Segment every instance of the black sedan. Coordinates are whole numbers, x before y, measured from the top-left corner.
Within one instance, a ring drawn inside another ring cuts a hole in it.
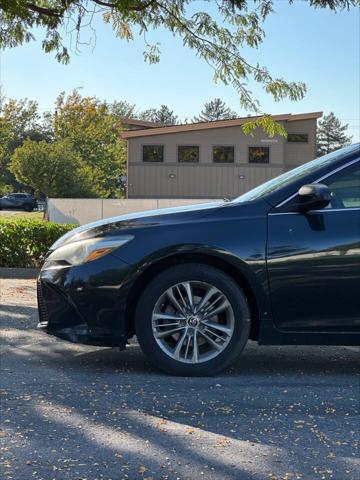
[[[206,375],[213,374],[228,366],[240,354],[249,338],[261,344],[360,345],[360,143],[337,151],[292,170],[231,201],[139,213],[112,218],[79,227],[63,236],[50,248],[38,281],[39,327],[63,339],[94,345],[125,347],[127,340],[136,334],[141,347],[155,365],[167,372],[180,375]]]
[[[11,194],[4,196],[0,198],[0,209],[22,209],[29,212],[34,210],[37,206],[37,202],[35,198],[31,194],[25,193],[11,193]]]

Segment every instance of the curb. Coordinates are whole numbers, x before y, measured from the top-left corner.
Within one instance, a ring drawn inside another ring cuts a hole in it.
[[[40,269],[36,268],[8,268],[0,267],[0,279],[35,279],[39,275]]]

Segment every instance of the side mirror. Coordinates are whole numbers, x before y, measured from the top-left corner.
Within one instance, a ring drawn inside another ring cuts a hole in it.
[[[296,211],[303,213],[305,213],[311,210],[324,208],[330,203],[332,198],[331,194],[331,190],[326,185],[322,184],[308,184],[301,187],[298,192],[298,202],[295,206]]]

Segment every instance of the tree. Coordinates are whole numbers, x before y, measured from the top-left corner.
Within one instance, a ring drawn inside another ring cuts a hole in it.
[[[94,97],[82,97],[78,91],[74,90],[67,98],[64,93],[60,94],[56,102],[56,110],[53,116],[53,122],[54,138],[57,140],[70,139],[74,151],[78,153],[84,164],[91,169],[93,177],[93,187],[99,197],[113,197],[119,195],[118,179],[121,174],[125,173],[126,163],[126,149],[124,141],[119,137],[122,130],[121,118],[111,113],[111,107],[107,104]]]
[[[261,112],[258,100],[254,98],[248,86],[250,80],[257,82],[277,101],[287,98],[294,101],[302,99],[307,91],[303,82],[288,81],[274,75],[264,66],[248,61],[244,53],[247,48],[257,48],[265,38],[263,23],[273,10],[275,0],[220,0],[211,3],[211,8],[199,10],[199,3],[195,0],[14,0],[0,0],[0,6],[2,13],[0,20],[0,48],[13,47],[35,39],[35,27],[42,27],[38,32],[45,32],[41,47],[46,53],[53,52],[58,61],[66,63],[70,60],[69,51],[64,42],[63,31],[76,36],[76,50],[85,43],[94,43],[96,37],[92,20],[97,16],[102,16],[104,21],[111,24],[116,36],[129,42],[136,35],[144,36],[146,47],[144,54],[145,60],[154,64],[160,60],[160,43],[148,44],[145,35],[148,30],[165,29],[180,38],[184,46],[192,50],[214,69],[214,80],[233,85],[239,95],[241,106],[249,111]],[[359,0],[308,0],[309,6],[315,8],[326,8],[335,11],[359,5]],[[90,32],[91,38],[83,39],[84,31]],[[288,0],[289,5],[293,4],[295,0]]]
[[[17,147],[21,146],[26,139],[40,140],[45,139],[49,139],[50,133],[46,125],[41,123],[41,118],[38,112],[38,106],[36,102],[26,99],[17,100],[13,99],[6,99],[3,95],[0,98],[0,191],[5,192],[20,187],[14,176],[8,169],[11,157]]]
[[[340,120],[339,120],[332,111],[330,114],[325,116],[319,122],[317,130],[317,152],[318,156],[321,156],[336,150],[347,145],[351,142],[352,137],[347,135],[348,124],[341,124]]]
[[[115,101],[111,104],[109,105],[110,111],[112,114],[121,120],[123,118],[135,118],[137,117],[136,112],[136,105],[130,103],[126,101],[121,100],[119,101]]]
[[[140,118],[144,120],[150,121],[161,124],[172,125],[178,123],[178,118],[170,108],[165,105],[161,105],[160,109],[153,108],[146,110],[140,114]]]
[[[111,105],[92,97],[82,97],[76,90],[66,97],[64,93],[57,98],[55,112],[48,112],[41,117],[37,110],[37,104],[26,99],[22,100],[2,99],[0,123],[0,159],[1,165],[0,192],[28,187],[39,188],[38,183],[30,184],[28,179],[33,177],[24,170],[16,170],[15,167],[10,168],[10,162],[15,150],[23,145],[28,139],[39,142],[44,141],[48,146],[42,145],[39,152],[48,152],[53,148],[58,152],[58,142],[69,141],[72,149],[79,158],[82,165],[82,172],[86,171],[91,177],[92,186],[89,194],[101,197],[115,197],[121,194],[118,183],[120,175],[125,172],[126,156],[126,149],[124,141],[119,137],[122,130],[120,109],[131,108],[130,104],[116,102]],[[32,143],[31,153],[35,152],[35,147]],[[22,178],[27,180],[24,184],[20,184]],[[30,168],[30,164],[26,162],[26,168]]]
[[[195,122],[206,122],[219,120],[232,119],[238,117],[237,113],[233,111],[219,98],[215,98],[215,99],[209,102],[205,103],[203,108],[198,117],[195,116],[194,119]]]
[[[21,183],[30,187],[43,195],[53,197],[71,197],[94,196],[92,189],[92,180],[91,173],[88,168],[84,165],[79,154],[74,151],[71,141],[67,140],[57,141],[53,143],[49,143],[43,140],[39,142],[28,139],[21,146],[17,148],[11,158],[10,169]]]

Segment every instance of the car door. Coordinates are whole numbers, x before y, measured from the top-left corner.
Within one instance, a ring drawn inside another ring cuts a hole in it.
[[[267,266],[274,322],[279,329],[290,330],[342,330],[347,331],[360,330],[360,164],[359,160],[351,165],[322,179],[320,183],[327,184],[332,193],[332,203],[326,208],[304,214],[288,211],[277,212],[275,207],[268,216]]]
[[[19,200],[16,195],[12,194],[11,194],[7,197],[6,201],[7,200],[6,204],[6,208],[17,208],[19,204]]]
[[[13,208],[21,208],[23,205],[24,200],[23,198],[24,196],[20,194],[16,194],[12,196],[13,206]]]
[[[27,195],[23,194],[18,194],[16,200],[17,209],[18,208],[23,208],[24,206],[24,204],[29,203]]]

